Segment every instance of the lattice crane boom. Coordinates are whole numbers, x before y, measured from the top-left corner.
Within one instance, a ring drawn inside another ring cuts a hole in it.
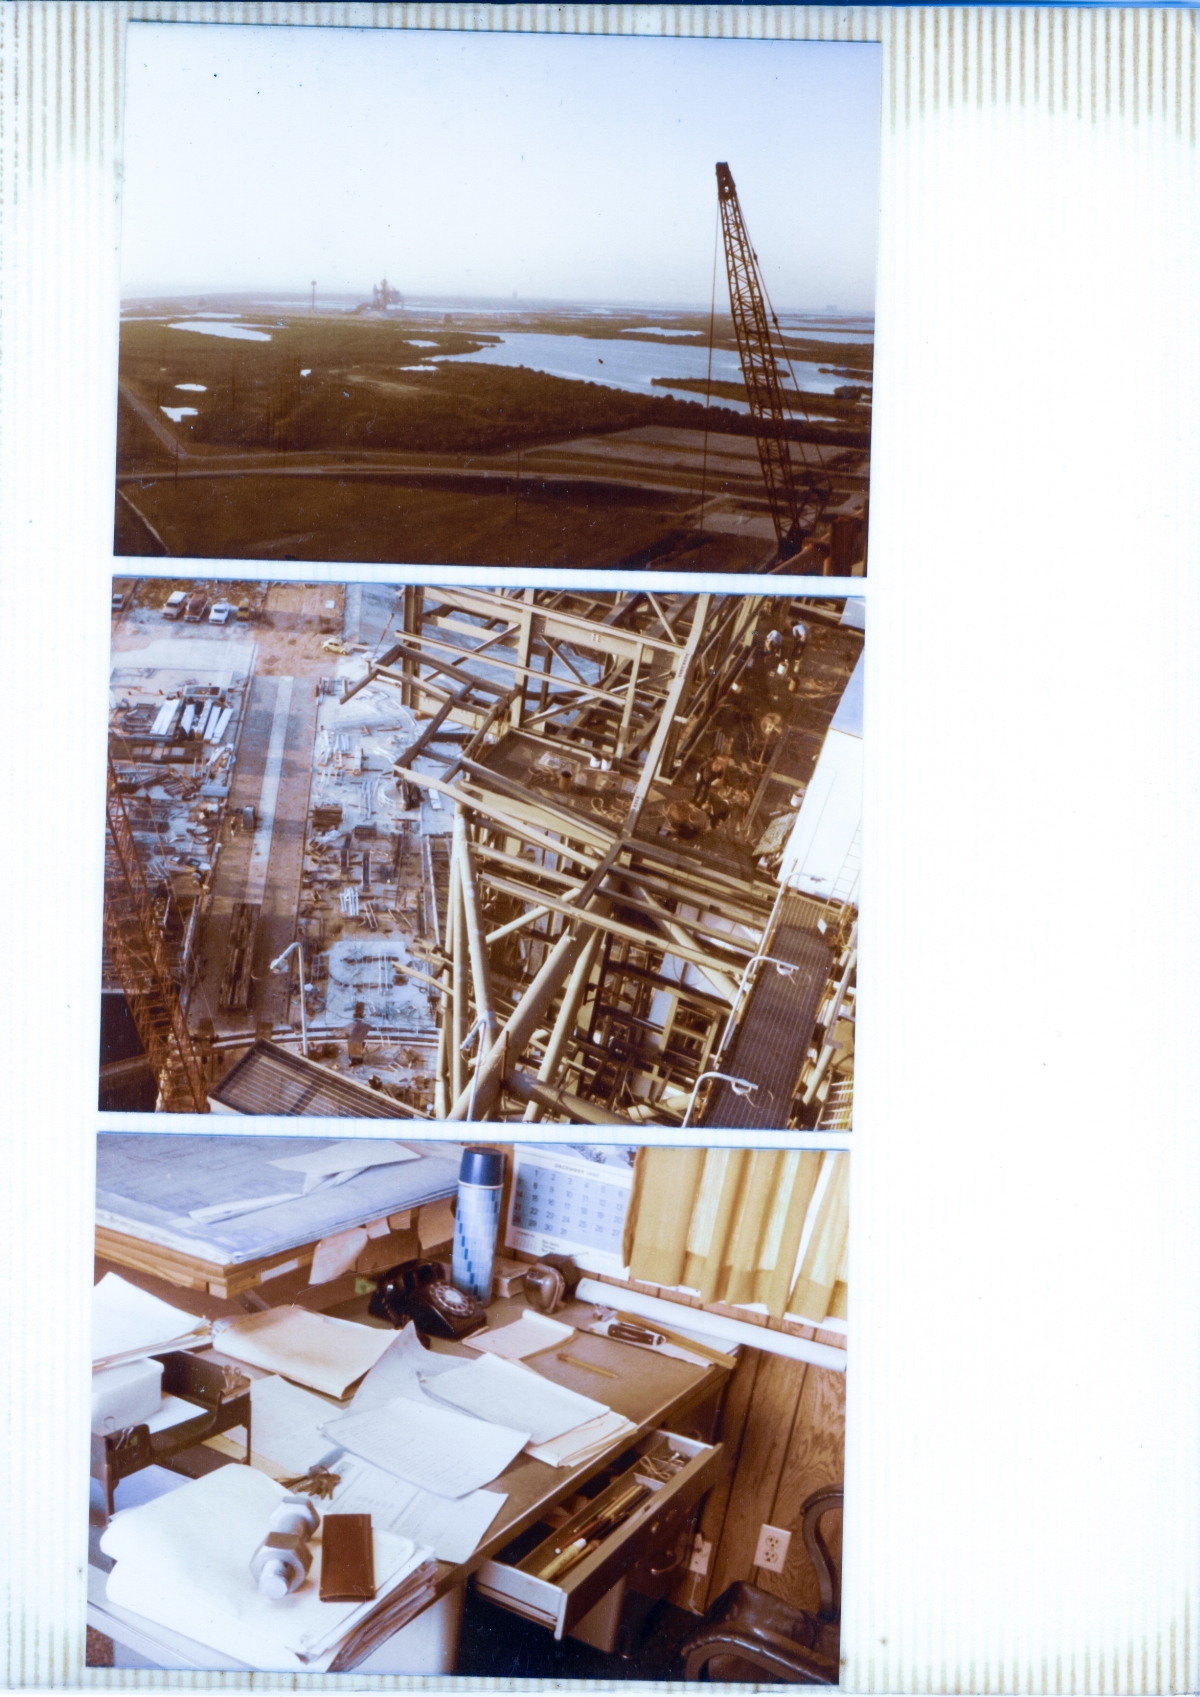
[[[106,880],[104,925],[109,951],[136,1028],[159,1083],[160,1103],[164,1112],[209,1112],[204,1076],[170,966],[130,822],[118,788],[115,771],[110,762],[107,795],[107,822],[113,875]]]
[[[789,446],[788,417],[783,385],[771,339],[771,319],[756,255],[751,244],[729,166],[722,162],[715,166],[732,316],[751,415],[754,421],[759,458],[780,552],[796,552],[803,538],[801,510],[814,493],[808,486],[799,491]]]

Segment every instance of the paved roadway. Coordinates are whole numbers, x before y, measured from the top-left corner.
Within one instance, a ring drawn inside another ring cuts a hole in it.
[[[269,973],[269,964],[295,937],[317,715],[314,679],[257,675],[253,680],[228,809],[226,829],[201,951],[204,964],[191,1004],[192,1015],[209,1014],[219,1033],[244,1030],[255,1020],[286,1021],[289,985],[297,985],[294,956],[289,979]],[[252,970],[258,982],[251,1014],[221,1012],[216,1004],[224,956],[223,940],[235,902],[258,902],[262,907]],[[254,805],[259,823],[253,833],[241,830],[242,809]]]
[[[338,478],[366,481],[495,484],[499,493],[509,491],[517,478],[531,485],[602,485],[698,496],[702,474],[703,436],[701,432],[649,427],[551,444],[512,454],[456,454],[375,452],[333,456],[317,451],[279,454],[267,451],[231,453],[188,446],[123,384],[119,393],[172,457],[172,463],[157,470],[116,474],[119,488],[170,480],[231,478],[250,475],[290,478]],[[714,433],[708,439],[706,479],[711,500],[732,496],[768,510],[754,438]],[[836,471],[829,480],[841,493],[866,490],[867,474]]]

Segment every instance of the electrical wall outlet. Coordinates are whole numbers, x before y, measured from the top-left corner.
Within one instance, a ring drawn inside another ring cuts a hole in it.
[[[763,1523],[760,1528],[760,1532],[754,1559],[754,1565],[771,1572],[780,1573],[784,1570],[792,1532]]]
[[[712,1546],[711,1540],[703,1539],[698,1532],[694,1539],[693,1551],[689,1564],[689,1572],[702,1576],[707,1575]]]

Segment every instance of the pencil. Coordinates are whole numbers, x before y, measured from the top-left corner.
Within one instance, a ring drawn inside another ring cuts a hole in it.
[[[576,1357],[568,1353],[559,1351],[556,1357],[559,1362],[577,1367],[595,1374],[611,1378],[617,1378],[621,1376],[618,1372]]]

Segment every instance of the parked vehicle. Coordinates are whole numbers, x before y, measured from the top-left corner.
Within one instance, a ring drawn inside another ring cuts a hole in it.
[[[213,604],[209,613],[209,622],[212,624],[225,625],[233,615],[235,610],[232,604],[223,600],[217,600]]]
[[[184,618],[185,622],[201,622],[208,604],[208,597],[202,592],[197,592],[191,596],[187,603]]]
[[[168,597],[163,609],[164,619],[175,620],[181,619],[185,611],[188,599],[185,591],[177,590]]]
[[[115,613],[123,610],[126,598],[125,592],[117,591],[112,592],[111,605],[112,609]]]

